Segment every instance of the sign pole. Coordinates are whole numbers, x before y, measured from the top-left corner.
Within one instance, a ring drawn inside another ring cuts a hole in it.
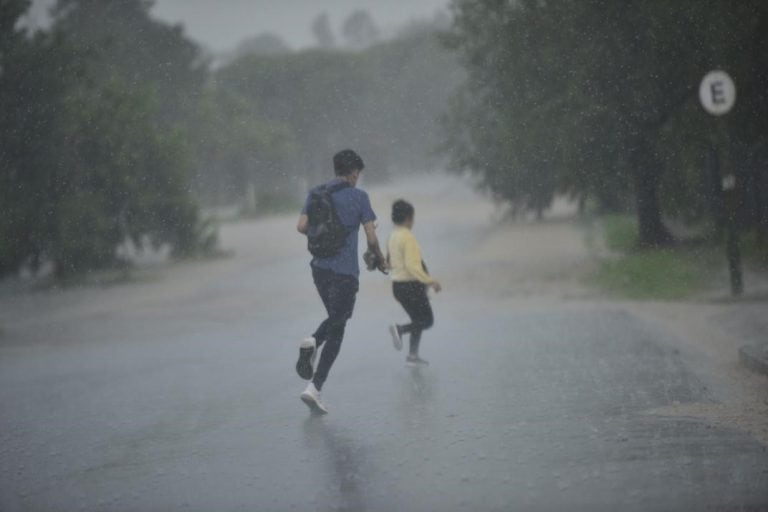
[[[736,190],[736,180],[733,174],[724,176],[722,184],[726,219],[726,229],[727,233],[726,248],[731,288],[731,293],[734,297],[743,294],[743,282],[741,258],[738,237],[738,232]]]
[[[743,292],[743,278],[738,236],[737,182],[735,174],[729,173],[722,178],[721,187],[723,199],[726,233],[726,249],[731,289],[732,296],[740,296]],[[725,115],[732,109],[736,99],[736,90],[734,82],[725,71],[715,70],[705,76],[700,85],[699,94],[702,105],[706,111],[717,117]],[[716,175],[719,176],[720,159],[718,148],[713,145],[713,153]]]

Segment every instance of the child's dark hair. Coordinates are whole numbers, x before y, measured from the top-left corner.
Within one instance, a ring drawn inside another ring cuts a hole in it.
[[[333,158],[334,171],[337,176],[347,176],[356,170],[361,171],[365,168],[364,163],[361,157],[354,151],[350,149],[345,149],[335,154]]]
[[[392,220],[395,224],[400,225],[413,218],[415,211],[413,206],[405,200],[399,199],[393,203],[392,208],[392,212],[391,216]]]

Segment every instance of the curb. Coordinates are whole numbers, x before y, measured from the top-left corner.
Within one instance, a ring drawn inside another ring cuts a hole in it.
[[[739,357],[740,361],[743,365],[751,370],[768,376],[768,343],[755,345],[748,345],[742,346],[739,350]]]

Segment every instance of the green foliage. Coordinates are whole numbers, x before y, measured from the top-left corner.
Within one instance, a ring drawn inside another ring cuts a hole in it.
[[[3,0],[0,4],[0,57],[8,55],[9,50],[13,49],[17,40],[25,35],[17,29],[17,23],[20,18],[29,8],[31,4],[31,0]]]
[[[437,42],[435,26],[414,27],[400,39],[355,52],[313,51],[294,53],[265,38],[241,46],[241,56],[212,76],[199,48],[185,37],[181,29],[158,22],[149,15],[150,1],[57,0],[50,29],[31,35],[17,29],[17,21],[30,5],[28,1],[8,0],[0,12],[0,218],[0,276],[52,262],[60,276],[121,264],[117,248],[129,240],[138,248],[170,246],[174,255],[197,254],[216,243],[209,227],[199,219],[194,199],[217,205],[242,202],[248,214],[284,209],[311,182],[328,176],[331,155],[340,148],[353,146],[365,156],[372,180],[385,175],[389,167],[420,168],[435,167],[436,119],[461,72],[452,56]],[[348,33],[361,48],[373,42],[373,28],[358,14]]]
[[[66,225],[60,227],[60,238],[55,239],[56,250],[50,252],[54,260],[74,271],[93,267],[114,264],[114,248],[128,238],[138,247],[149,245],[156,248],[168,242],[178,255],[193,253],[210,242],[203,234],[189,191],[187,172],[189,151],[179,132],[169,132],[153,120],[158,105],[152,91],[137,91],[126,87],[116,80],[102,89],[95,91],[81,91],[81,95],[68,97],[68,125],[75,128],[67,137],[66,149],[59,150],[68,156],[69,167],[61,170],[66,179],[61,184],[64,210],[54,217],[70,225],[79,225],[71,219],[90,219],[84,240],[73,240],[66,231]],[[94,253],[89,257],[81,252],[70,253],[70,245],[93,243]],[[66,210],[68,203],[74,203],[76,210]]]
[[[379,31],[367,10],[359,9],[351,13],[342,25],[341,30],[348,46],[355,48],[364,48],[374,43],[379,38]]]
[[[661,212],[690,219],[712,211],[712,177],[702,170],[709,146],[714,143],[723,147],[729,167],[752,173],[768,140],[767,56],[768,38],[768,4],[755,0],[732,3],[715,0],[650,0],[619,2],[604,0],[563,0],[559,2],[478,0],[455,0],[452,4],[455,22],[446,42],[457,51],[470,79],[453,102],[446,145],[456,169],[479,172],[489,191],[521,209],[540,210],[558,193],[597,199],[605,211],[622,211],[632,198],[635,204],[641,245],[658,245],[670,239],[661,221]],[[707,71],[720,66],[732,72],[739,87],[739,107],[723,121],[711,118],[698,106],[697,85]],[[767,180],[764,172],[754,182]],[[729,134],[716,140],[712,134]],[[727,123],[722,132],[714,127]]]
[[[56,193],[50,168],[55,162],[50,146],[57,136],[56,115],[66,90],[65,79],[55,70],[59,66],[66,66],[71,63],[52,39],[38,35],[33,38],[24,32],[14,29],[9,32],[2,31],[0,54],[0,123],[0,224],[0,275],[13,272],[26,263],[36,267],[40,262],[43,244],[51,224],[52,212],[48,206]],[[25,6],[17,2],[14,9],[0,11],[3,26],[14,27]]]
[[[280,169],[282,184],[297,185],[322,179],[329,174],[331,154],[345,147],[353,147],[363,155],[368,169],[366,179],[374,180],[386,176],[390,170],[424,170],[440,167],[440,161],[434,151],[439,143],[438,120],[454,87],[462,78],[462,73],[453,56],[441,46],[434,26],[415,27],[401,37],[357,52],[314,49],[285,55],[253,55],[245,56],[220,69],[216,77],[216,85],[225,95],[247,102],[268,125],[287,130],[294,135],[291,152]]]
[[[327,175],[330,155],[341,146],[357,146],[365,155],[365,150],[359,147],[360,137],[347,138],[347,133],[354,135],[365,125],[356,115],[359,95],[351,93],[362,87],[361,79],[356,72],[357,60],[355,56],[341,53],[313,50],[282,56],[252,55],[245,57],[222,69],[218,74],[217,82],[221,88],[233,97],[242,98],[260,110],[269,123],[286,123],[296,138],[296,148],[290,160],[291,175],[286,177],[288,182],[309,174],[311,178]]]
[[[0,106],[4,113],[0,126],[0,275],[16,272],[23,266],[37,267],[44,262],[52,262],[60,277],[118,264],[117,247],[129,239],[138,247],[169,245],[176,256],[210,249],[216,238],[200,220],[191,195],[188,176],[191,148],[176,125],[191,114],[185,102],[195,96],[203,77],[197,64],[197,49],[178,31],[150,19],[147,2],[136,0],[107,3],[88,0],[60,0],[52,29],[31,37],[21,33],[0,38]],[[1,25],[14,25],[3,13]]]
[[[210,87],[205,90],[201,98],[197,112],[188,130],[189,138],[194,144],[195,159],[193,163],[194,181],[197,191],[197,196],[209,203],[217,205],[235,203],[243,200],[247,190],[254,187],[267,191],[289,185],[285,177],[288,173],[290,156],[295,148],[295,139],[291,129],[279,121],[267,122],[255,103],[221,87]]]
[[[186,122],[197,107],[197,100],[208,77],[208,67],[199,47],[184,35],[180,26],[172,26],[157,21],[148,14],[153,2],[146,0],[105,1],[101,0],[58,0],[53,13],[53,30],[80,60],[88,61],[85,73],[77,78],[80,83],[105,84],[116,78],[132,86],[152,85],[157,96],[156,120],[169,127]]]

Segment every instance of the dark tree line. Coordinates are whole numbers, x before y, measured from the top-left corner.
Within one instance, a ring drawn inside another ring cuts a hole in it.
[[[455,22],[446,43],[457,50],[469,78],[461,94],[455,97],[447,124],[450,134],[447,146],[455,168],[477,171],[494,194],[520,208],[541,211],[559,192],[597,201],[602,209],[618,210],[633,202],[640,229],[640,243],[649,246],[664,245],[672,239],[663,221],[666,216],[698,221],[711,216],[718,199],[708,166],[712,147],[719,147],[725,168],[737,174],[740,216],[745,224],[759,225],[768,234],[768,4],[761,1],[690,0],[671,2],[664,0],[562,0],[556,1],[456,0],[451,4]],[[735,78],[739,99],[732,113],[721,119],[711,118],[699,105],[698,84],[711,69],[725,69]]]
[[[51,29],[30,34],[17,22],[30,6],[27,0],[3,0],[0,16],[0,154],[0,275],[17,272],[22,267],[36,268],[49,261],[60,276],[119,264],[117,248],[129,239],[138,247],[169,245],[178,256],[206,249],[214,241],[201,222],[191,194],[188,170],[192,152],[181,128],[192,116],[205,83],[206,69],[196,46],[187,40],[179,29],[156,22],[148,16],[149,3],[141,0],[106,2],[95,0],[60,0],[55,7]]]
[[[214,70],[199,47],[178,28],[151,18],[151,0],[58,0],[53,8],[51,27],[34,32],[19,22],[29,7],[30,0],[0,0],[0,203],[0,276],[51,263],[59,276],[123,264],[120,249],[127,241],[140,248],[167,246],[178,256],[210,250],[216,237],[200,216],[197,205],[239,204],[257,212],[282,201],[294,204],[309,182],[327,177],[330,155],[342,147],[354,146],[365,155],[373,179],[394,169],[421,170],[440,167],[438,118],[463,73],[454,56],[438,41],[437,32],[446,22],[415,24],[396,39],[376,43],[377,29],[364,11],[350,16],[341,31],[348,45],[336,50],[328,21],[318,20],[315,29],[326,48],[295,52],[271,35],[246,40],[221,68]]]
[[[257,113],[267,138],[278,133],[286,145],[276,148],[274,143],[264,144],[273,150],[271,157],[244,165],[233,163],[225,173],[231,183],[240,180],[237,169],[253,169],[245,176],[280,192],[294,193],[310,182],[327,177],[330,155],[341,148],[351,146],[360,151],[368,164],[367,180],[383,177],[399,170],[417,171],[432,170],[443,166],[443,157],[436,152],[441,140],[440,119],[449,98],[463,78],[463,73],[454,56],[441,45],[438,35],[443,25],[432,23],[412,25],[396,39],[379,43],[356,51],[335,49],[327,47],[276,55],[257,53],[242,56],[218,70],[214,77],[217,94],[222,95]],[[242,183],[231,188],[242,191]]]

